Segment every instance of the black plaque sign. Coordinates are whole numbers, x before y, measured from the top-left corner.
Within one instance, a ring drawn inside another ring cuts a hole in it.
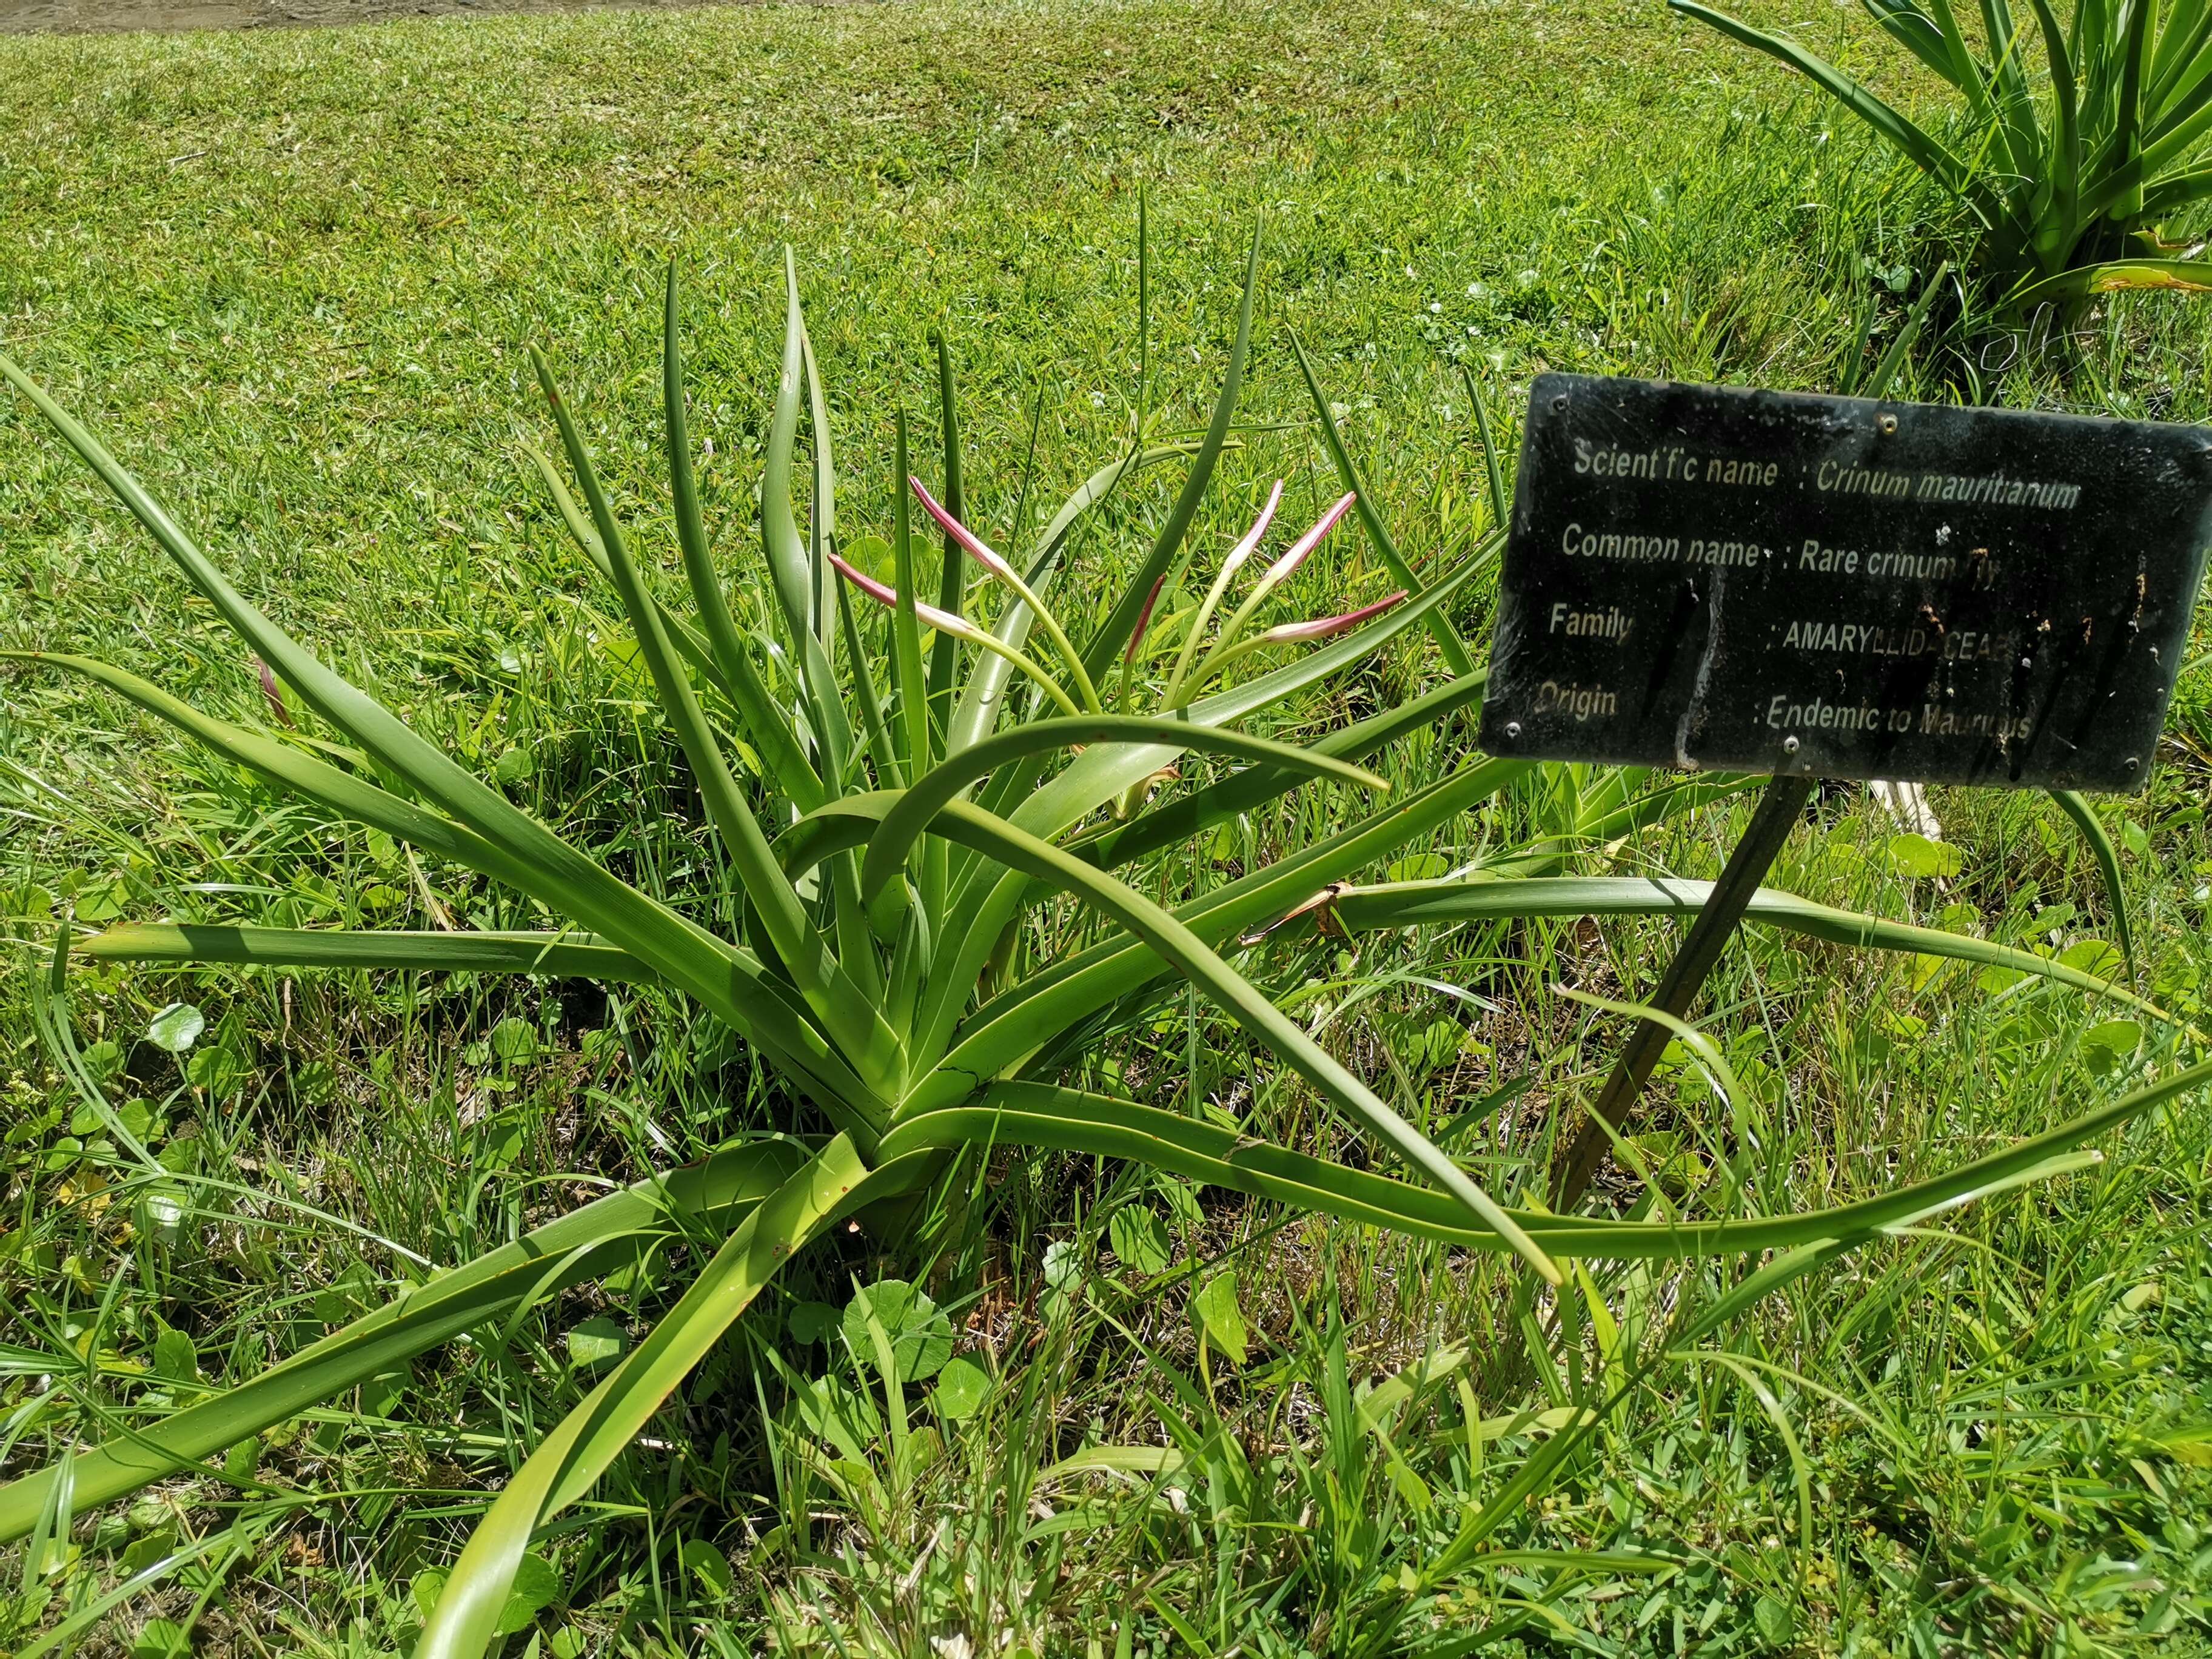
[[[2212,429],[1548,374],[1534,383],[1502,583],[1481,740],[1495,754],[1759,773],[2127,790],[2143,784],[2183,653],[2212,529]]]

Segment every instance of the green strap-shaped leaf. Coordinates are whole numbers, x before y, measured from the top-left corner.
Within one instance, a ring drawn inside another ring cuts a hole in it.
[[[2212,260],[2145,258],[2115,260],[2075,267],[2053,276],[2023,286],[2006,296],[2007,305],[2027,311],[2044,303],[2079,300],[2095,294],[2156,289],[2196,294],[2212,293]]]
[[[1468,562],[1427,588],[1419,599],[1401,605],[1370,624],[1310,652],[1290,664],[1192,703],[1182,712],[1199,725],[1218,726],[1238,720],[1286,699],[1358,661],[1423,619],[1433,608],[1447,603],[1479,567]],[[1171,760],[1172,753],[1156,745],[1087,751],[1023,801],[1009,817],[1030,834],[1051,838]]]
[[[1113,868],[1168,846],[1186,842],[1202,830],[1247,811],[1298,785],[1302,774],[1264,764],[1243,770],[1150,808],[1129,822],[1108,827],[1092,838],[1069,843],[1069,849],[1102,868]],[[1355,762],[1413,732],[1437,726],[1460,709],[1475,703],[1485,690],[1486,669],[1443,684],[1419,697],[1326,734],[1306,752]]]
[[[905,1117],[885,1135],[884,1156],[911,1156],[925,1149],[1001,1145],[1042,1146],[1126,1158],[1224,1188],[1358,1222],[1494,1252],[1510,1248],[1510,1240],[1468,1220],[1464,1210],[1439,1191],[1294,1152],[1207,1122],[1127,1101],[1043,1084],[996,1082],[967,1101]],[[1810,1245],[1918,1221],[2002,1186],[2159,1106],[2212,1087],[2212,1060],[2172,1073],[2111,1103],[1937,1176],[1835,1208],[1785,1215],[1705,1221],[1626,1221],[1514,1210],[1514,1224],[1546,1252],[1560,1257],[1671,1260],[1742,1256]]]
[[[865,1202],[908,1189],[942,1161],[927,1155],[869,1169],[849,1139],[840,1135],[750,1209],[662,1321],[534,1450],[473,1531],[415,1650],[415,1659],[480,1659],[492,1640],[516,1570],[537,1529],[546,1518],[583,1495],[795,1251]]]
[[[532,350],[534,364],[659,694],[664,714],[682,745],[702,799],[748,897],[757,909],[778,957],[823,1029],[832,1035],[857,1071],[876,1088],[884,1087],[898,1068],[899,1038],[817,931],[769,848],[767,840],[726,763],[661,626],[566,402],[555,385],[541,354]]]
[[[1209,943],[1218,943],[1276,917],[1322,887],[1368,866],[1427,836],[1533,769],[1530,762],[1491,759],[1467,767],[1297,853],[1177,908],[1176,917]],[[908,1096],[908,1109],[940,1103],[965,1090],[960,1079],[995,1077],[1047,1041],[1158,975],[1158,960],[1146,946],[1132,940],[1112,938],[1029,977],[1020,985],[987,1003],[960,1025],[938,1074],[924,1079]],[[957,834],[958,825],[941,819],[939,833]]]
[[[872,838],[861,876],[862,897],[869,902],[903,866],[909,850],[944,806],[975,782],[1016,760],[1073,745],[1145,744],[1166,747],[1171,754],[1197,750],[1270,763],[1281,770],[1347,783],[1380,793],[1388,792],[1388,783],[1374,774],[1322,753],[1237,732],[1167,717],[1102,714],[1031,721],[973,744],[952,756],[908,789],[884,818],[880,830]]]
[[[761,482],[761,526],[764,550],[790,641],[793,672],[800,687],[808,723],[821,750],[817,769],[830,795],[842,787],[851,746],[851,727],[832,666],[815,629],[817,574],[807,540],[800,536],[793,505],[793,467],[808,350],[793,253],[785,248],[787,310],[785,345]]]
[[[309,968],[514,973],[617,982],[657,983],[659,976],[626,951],[587,934],[469,932],[308,930],[202,924],[121,925],[72,945],[74,953],[100,961],[203,963]]]
[[[574,541],[603,578],[612,583],[612,570],[597,536],[550,461],[535,446],[525,441],[521,447],[532,468],[554,499],[557,514]],[[656,607],[673,643],[696,672],[734,706],[741,706],[737,685],[723,673],[705,636],[679,615],[656,599]],[[748,733],[759,747],[762,741],[758,734]]]
[[[1880,26],[1923,62],[1960,90],[1971,94],[1979,85],[1969,65],[1964,70],[1954,55],[1949,40],[1936,21],[1907,0],[1865,0],[1868,9]]]
[[[933,332],[932,339],[937,362],[944,489],[943,503],[949,514],[964,522],[966,511],[961,441],[953,375],[946,337],[941,330]],[[934,723],[949,732],[953,711],[952,686],[957,666],[957,644],[950,636],[940,634],[934,643],[930,664],[929,697]],[[949,532],[943,534],[938,607],[951,614],[962,614],[964,589],[964,550]],[[908,488],[903,472],[894,484],[902,493]]]
[[[2142,149],[2143,113],[2142,100],[2149,49],[2149,27],[2160,8],[2151,0],[2137,0],[2123,13],[2127,23],[2119,46],[2119,73],[2114,126],[2108,153],[2113,160],[2123,162],[2133,160]],[[2139,204],[2142,187],[2139,184],[2124,191],[2114,207],[2122,216],[2129,216],[2130,196]]]
[[[686,575],[720,677],[746,727],[745,735],[761,754],[778,783],[805,811],[821,803],[824,786],[806,760],[790,724],[767,691],[732,617],[713,558],[691,459],[684,388],[676,267],[672,261],[666,282],[664,333],[664,420],[675,517]]]
[[[2212,196],[2212,167],[2202,167],[2164,176],[2146,195],[2145,213],[2152,218],[2164,217],[2183,207]]]
[[[0,1543],[21,1538],[31,1530],[54,1482],[67,1469],[80,1510],[96,1508],[221,1451],[457,1335],[510,1316],[526,1297],[541,1297],[638,1259],[642,1237],[668,1231],[672,1218],[716,1229],[787,1181],[811,1157],[811,1147],[780,1136],[726,1148],[705,1161],[610,1194],[403,1294],[242,1383],[98,1448],[0,1487]]]
[[[1972,205],[1974,180],[1966,167],[1942,143],[1849,76],[1789,40],[1763,33],[1694,0],[1667,0],[1670,7],[1793,68],[1826,90],[1947,190]]]
[[[594,908],[605,920],[595,931],[730,1024],[739,1035],[819,1086],[832,1115],[850,1110],[842,1103],[878,1098],[828,1042],[804,1005],[750,953],[734,947],[610,877],[605,878],[623,902],[589,908],[559,875],[518,858],[503,847],[270,736],[209,717],[137,677],[93,659],[40,653],[2,653],[70,670],[106,684],[217,752],[287,789],[415,845],[453,859],[591,925]]]
[[[841,630],[852,666],[853,695],[861,714],[863,735],[880,777],[892,787],[904,787],[906,778],[873,678],[870,655],[860,631],[846,588],[842,582],[830,600],[837,609]]]
[[[0,355],[0,376],[16,386],[97,473],[246,643],[313,708],[467,832],[471,847],[495,848],[501,878],[628,950],[750,1036],[759,1036],[808,1076],[832,1089],[830,1109],[866,1122],[879,1108],[872,1090],[823,1046],[818,1032],[783,1018],[780,1000],[741,1008],[736,981],[759,974],[759,963],[623,883],[410,729],[381,704],[333,672],[246,600],[111,454],[9,359]],[[210,721],[139,680],[135,682],[153,701],[107,670],[108,684],[216,747],[230,743],[240,729]],[[253,753],[277,765],[265,775],[286,782],[308,776],[298,757],[263,739]],[[483,869],[478,858],[458,850],[454,855]],[[325,767],[316,778],[344,778]],[[851,1079],[849,1096],[839,1079]]]
[[[1311,400],[1325,444],[1345,489],[1356,495],[1356,511],[1370,543],[1396,582],[1412,598],[1418,598],[1425,587],[1393,540],[1336,426],[1329,399],[1322,389],[1297,333],[1293,329],[1288,334]],[[1427,613],[1425,623],[1453,674],[1462,678],[1474,672],[1473,658],[1449,617],[1439,609]]]
[[[1349,932],[1510,918],[1650,914],[1693,916],[1709,899],[1714,884],[1668,878],[1545,878],[1506,881],[1445,881],[1398,884],[1346,890],[1329,904],[1333,921]],[[1841,909],[1776,890],[1761,888],[1748,900],[1744,920],[1846,946],[1932,956],[2019,972],[2124,1002],[2170,1026],[2187,1030],[2186,1023],[2121,985],[2053,959],[1990,941]]]
[[[2069,252],[2079,234],[2077,212],[2082,160],[2075,75],[2064,30],[2050,0],[2030,0],[2042,33],[2051,79],[2053,105],[2051,151],[2047,164],[2051,199],[2043,217],[2049,224],[2047,234],[2039,224],[2040,253],[2055,254],[2062,246]]]
[[[966,802],[952,800],[942,809],[942,820],[960,823],[965,837],[1007,866],[1070,893],[1109,915],[1202,990],[1308,1082],[1507,1242],[1550,1284],[1561,1283],[1559,1271],[1482,1188],[1215,953],[1197,934],[1147,897],[1062,850]]]

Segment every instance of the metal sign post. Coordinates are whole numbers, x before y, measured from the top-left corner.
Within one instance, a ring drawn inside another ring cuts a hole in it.
[[[1648,1004],[1675,1018],[1686,1018],[1747,907],[1810,798],[1817,781],[1807,776],[1775,777],[1765,787],[1742,841],[1739,842]],[[1636,1100],[1674,1034],[1658,1021],[1641,1018],[1572,1142],[1554,1164],[1551,1200],[1553,1209],[1565,1212],[1574,1205],[1606,1161],[1615,1135],[1625,1127]]]

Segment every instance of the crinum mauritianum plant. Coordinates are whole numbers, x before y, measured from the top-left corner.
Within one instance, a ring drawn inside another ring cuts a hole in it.
[[[705,1261],[674,1305],[536,1448],[479,1522],[422,1636],[422,1656],[483,1653],[532,1535],[586,1492],[790,1256],[845,1217],[925,1194],[977,1149],[1063,1150],[1144,1162],[1208,1184],[1472,1249],[1514,1252],[1556,1295],[1596,1295],[1583,1259],[1744,1260],[1781,1251],[1672,1335],[1687,1343],[1796,1275],[1929,1212],[2081,1163],[2081,1142],[2212,1077],[2201,1065],[1942,1176],[1838,1210],[1790,1215],[1619,1220],[1504,1208],[1462,1163],[1399,1116],[1223,954],[1301,928],[1400,929],[1487,918],[1695,911],[1705,884],[1560,876],[1566,858],[1733,787],[1711,780],[1641,793],[1642,775],[1463,757],[1429,782],[1389,799],[1359,760],[1476,704],[1484,678],[1447,611],[1482,558],[1419,581],[1367,501],[1301,351],[1325,440],[1350,493],[1231,604],[1237,569],[1257,551],[1277,501],[1214,571],[1200,601],[1167,611],[1192,563],[1185,543],[1232,427],[1250,337],[1256,242],[1222,386],[1202,441],[1147,447],[1141,413],[1127,453],[1071,496],[1018,570],[968,531],[953,467],[942,495],[899,489],[888,584],[838,551],[826,405],[791,276],[784,353],[759,501],[786,680],[733,617],[691,471],[672,272],[664,343],[666,464],[691,615],[654,595],[546,365],[538,368],[582,505],[540,456],[543,479],[577,543],[614,586],[744,900],[742,928],[725,937],[618,877],[427,742],[271,623],[91,435],[3,356],[3,375],[90,465],[234,631],[357,752],[209,717],[134,675],[82,656],[10,653],[99,682],[273,785],[520,891],[562,921],[548,933],[414,933],[132,924],[60,945],[97,959],[508,972],[659,984],[725,1024],[832,1132],[754,1138],[582,1206],[404,1294],[254,1377],[0,1487],[0,1540],[64,1534],[73,1516],[209,1457],[423,1351],[625,1264],[674,1229],[706,1242]],[[1140,1102],[1069,1085],[1099,1030],[1179,975],[1360,1129],[1376,1168],[1354,1167]],[[1122,577],[1105,619],[1079,645],[1050,602],[1067,531],[1136,467],[1182,457],[1189,471],[1155,538]],[[1424,628],[1446,671],[1432,689],[1300,746],[1236,729]],[[1194,834],[1299,787],[1334,792],[1310,842],[1221,885],[1160,901],[1162,860]],[[1555,830],[1443,880],[1359,887],[1352,879],[1527,780],[1551,786]],[[2123,988],[2030,953],[1762,893],[1749,919],[1838,943],[2000,965],[2148,1006]],[[1320,621],[1255,629],[1273,587],[1352,507],[1402,592]],[[1446,1580],[1596,1425],[1554,1435],[1407,1590],[1407,1608]],[[1034,908],[1072,900],[1092,919],[1063,949],[1008,971]],[[922,603],[914,500],[946,532],[935,604]],[[761,758],[775,816],[742,787],[726,759],[734,734]],[[989,627],[965,614],[970,561],[1006,598]],[[793,507],[802,416],[814,436],[806,522]],[[1214,775],[1176,780],[1166,769],[1188,754],[1226,763]],[[866,643],[872,624],[890,633],[880,660]]]
[[[1765,33],[1696,0],[1668,0],[1670,7],[1789,65],[1828,93],[1968,211],[1977,228],[1976,258],[1996,299],[2012,307],[2075,306],[2092,295],[2141,288],[2212,291],[2212,263],[2196,256],[2201,242],[2167,240],[2160,227],[2212,194],[2212,167],[2204,164],[2204,142],[2212,131],[2212,6],[2201,0],[2078,0],[2063,21],[2052,0],[2027,0],[2033,27],[2003,0],[1981,0],[1978,39],[1963,29],[1952,0],[1862,0],[1875,23],[1961,96],[1951,131],[1930,131],[1788,36]]]

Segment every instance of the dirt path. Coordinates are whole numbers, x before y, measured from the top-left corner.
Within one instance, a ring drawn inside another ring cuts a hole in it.
[[[552,11],[601,3],[603,0],[0,0],[0,33],[158,31],[325,26],[475,11]],[[622,0],[622,3],[650,9],[664,0]],[[665,0],[665,4],[698,3],[698,0]]]

